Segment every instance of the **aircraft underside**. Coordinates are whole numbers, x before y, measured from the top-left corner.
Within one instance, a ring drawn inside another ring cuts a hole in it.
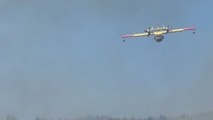
[[[161,42],[164,38],[164,36],[162,35],[155,35],[154,38],[157,42]]]

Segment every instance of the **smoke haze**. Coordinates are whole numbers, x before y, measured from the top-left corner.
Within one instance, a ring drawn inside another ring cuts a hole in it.
[[[208,0],[199,1],[171,0],[115,0],[47,0],[0,0],[0,75],[0,115],[13,114],[22,119],[32,119],[37,116],[58,117],[62,116],[67,117],[75,117],[87,115],[106,115],[118,117],[129,116],[143,117],[162,114],[169,115],[176,115],[184,113],[192,113],[204,111],[213,111],[213,100],[212,87],[213,55],[211,54],[213,43],[213,37],[211,33],[213,16],[208,12],[212,10],[212,1]],[[197,26],[197,32],[194,36],[189,33],[180,33],[165,36],[165,40],[159,44],[154,41],[152,37],[132,39],[125,44],[121,43],[120,34],[143,32],[146,27],[159,25],[170,25],[174,27],[184,27]]]

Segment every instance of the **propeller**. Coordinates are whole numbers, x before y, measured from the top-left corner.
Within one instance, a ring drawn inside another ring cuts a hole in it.
[[[150,33],[151,27],[149,27],[147,32],[149,37],[150,34],[152,33]]]
[[[167,25],[167,31],[166,29],[167,33],[169,33],[170,29],[170,27],[171,26]]]

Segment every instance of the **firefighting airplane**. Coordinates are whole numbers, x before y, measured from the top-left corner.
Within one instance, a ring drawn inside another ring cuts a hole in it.
[[[193,35],[195,32],[195,27],[185,28],[171,29],[168,25],[167,27],[165,26],[161,26],[163,27],[159,27],[153,28],[155,27],[149,27],[148,29],[144,30],[144,33],[130,34],[120,36],[123,38],[123,42],[125,42],[126,39],[130,37],[137,37],[148,36],[146,37],[150,36],[154,36],[155,41],[160,42],[164,39],[164,35],[163,37],[164,34],[173,33],[187,31],[193,31]]]

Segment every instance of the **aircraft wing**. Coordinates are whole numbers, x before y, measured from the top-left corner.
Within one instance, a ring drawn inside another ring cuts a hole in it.
[[[155,35],[160,35],[169,33],[173,33],[186,31],[193,30],[194,32],[195,28],[196,27],[192,27],[190,28],[184,28],[174,29],[167,31],[157,31],[150,34]]]
[[[131,37],[136,37],[149,36],[148,33],[138,33],[136,34],[132,34],[122,35],[121,37],[124,39]]]
[[[186,28],[174,29],[170,30],[169,33],[181,32],[186,31],[193,30],[194,32],[195,28],[196,27],[192,27],[190,28]]]

